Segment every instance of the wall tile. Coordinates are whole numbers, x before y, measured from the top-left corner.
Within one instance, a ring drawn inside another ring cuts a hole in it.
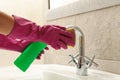
[[[120,65],[120,61],[119,61],[105,60],[95,59],[95,62],[99,64],[99,66],[98,67],[92,66],[93,69],[96,69],[109,72],[113,73],[120,74],[120,69],[118,68]]]
[[[55,24],[64,26],[69,25],[75,25],[75,16],[69,16],[71,17],[66,17],[53,20],[51,20],[47,21],[47,24]]]
[[[9,66],[14,65],[15,67],[14,62],[18,57],[19,57],[21,53],[16,52],[14,51],[0,50],[0,66]],[[40,60],[37,60],[37,59],[31,64],[37,64],[44,63],[44,57],[42,56]]]
[[[96,55],[98,59],[116,60],[120,60],[120,53],[119,55],[120,49],[120,38],[117,36],[120,36],[119,31],[120,31],[119,27],[120,21],[120,10],[119,12],[120,6],[114,6],[116,7],[111,7],[109,8],[96,11],[90,12],[85,14],[81,14],[76,16],[76,25],[78,25],[83,31],[85,35],[85,42],[86,42],[85,46],[86,54],[89,56],[93,54],[97,54]]]

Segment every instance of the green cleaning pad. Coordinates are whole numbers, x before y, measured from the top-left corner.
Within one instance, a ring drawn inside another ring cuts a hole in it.
[[[46,44],[42,42],[34,42],[30,44],[22,53],[14,62],[15,65],[24,72],[25,72],[36,58],[41,52],[45,47],[46,49],[47,44]]]

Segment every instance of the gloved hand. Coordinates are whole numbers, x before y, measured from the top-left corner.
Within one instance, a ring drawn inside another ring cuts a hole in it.
[[[3,49],[15,51],[19,52],[23,52],[24,50],[31,42],[29,41],[22,40],[18,41],[10,38],[4,35],[0,34],[0,48]],[[39,54],[37,58],[38,59],[40,59],[41,56],[44,52],[43,50],[40,56]],[[46,47],[46,49],[47,49],[47,48]]]
[[[49,45],[55,49],[59,49],[62,48],[67,49],[67,45],[69,45],[74,46],[75,44],[75,42],[73,40],[75,37],[76,36],[66,30],[66,28],[56,25],[45,25],[41,27],[35,23],[26,19],[19,17],[13,15],[15,21],[13,30],[11,32],[8,36],[12,38],[16,39],[16,38],[29,41],[33,42],[37,41],[41,41]]]
[[[30,41],[20,40],[18,41],[10,39],[18,44],[15,44],[22,47],[18,48],[18,52],[23,52],[29,45],[30,44],[32,43]],[[35,58],[40,59],[41,59],[42,54],[44,54],[44,50],[43,49],[41,53],[39,53],[39,55]],[[49,50],[48,46],[47,48],[46,46],[45,50]],[[14,46],[13,47],[14,49]]]

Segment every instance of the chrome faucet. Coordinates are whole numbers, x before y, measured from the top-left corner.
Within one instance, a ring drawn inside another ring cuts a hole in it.
[[[74,62],[75,66],[76,64],[77,69],[76,73],[79,75],[83,76],[87,76],[88,74],[87,69],[92,66],[93,63],[95,66],[99,66],[98,65],[95,61],[94,63],[95,55],[91,58],[93,59],[91,59],[86,56],[85,55],[85,39],[84,35],[82,31],[79,27],[75,26],[70,25],[72,26],[67,26],[67,28],[72,28],[76,31],[74,32],[79,35],[78,37],[79,41],[78,45],[79,49],[78,53],[75,57],[72,55],[68,55],[73,59],[71,60],[67,63]],[[78,60],[77,58],[78,56]]]

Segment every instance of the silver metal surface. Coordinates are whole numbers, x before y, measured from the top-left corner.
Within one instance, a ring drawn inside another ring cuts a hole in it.
[[[85,37],[82,31],[79,27],[71,25],[72,26],[67,26],[67,28],[73,28],[75,30],[76,34],[77,36],[78,34],[79,43],[78,41],[78,46],[79,50],[77,55],[75,57],[72,55],[68,55],[73,59],[68,62],[69,63],[74,62],[75,66],[76,64],[77,70],[78,71],[76,71],[78,75],[85,76],[87,76],[88,75],[87,70],[88,68],[92,66],[93,63],[95,66],[99,66],[98,65],[95,61],[94,63],[95,55],[91,58],[93,59],[91,59],[86,56],[85,55]],[[78,56],[78,60],[77,58]]]

